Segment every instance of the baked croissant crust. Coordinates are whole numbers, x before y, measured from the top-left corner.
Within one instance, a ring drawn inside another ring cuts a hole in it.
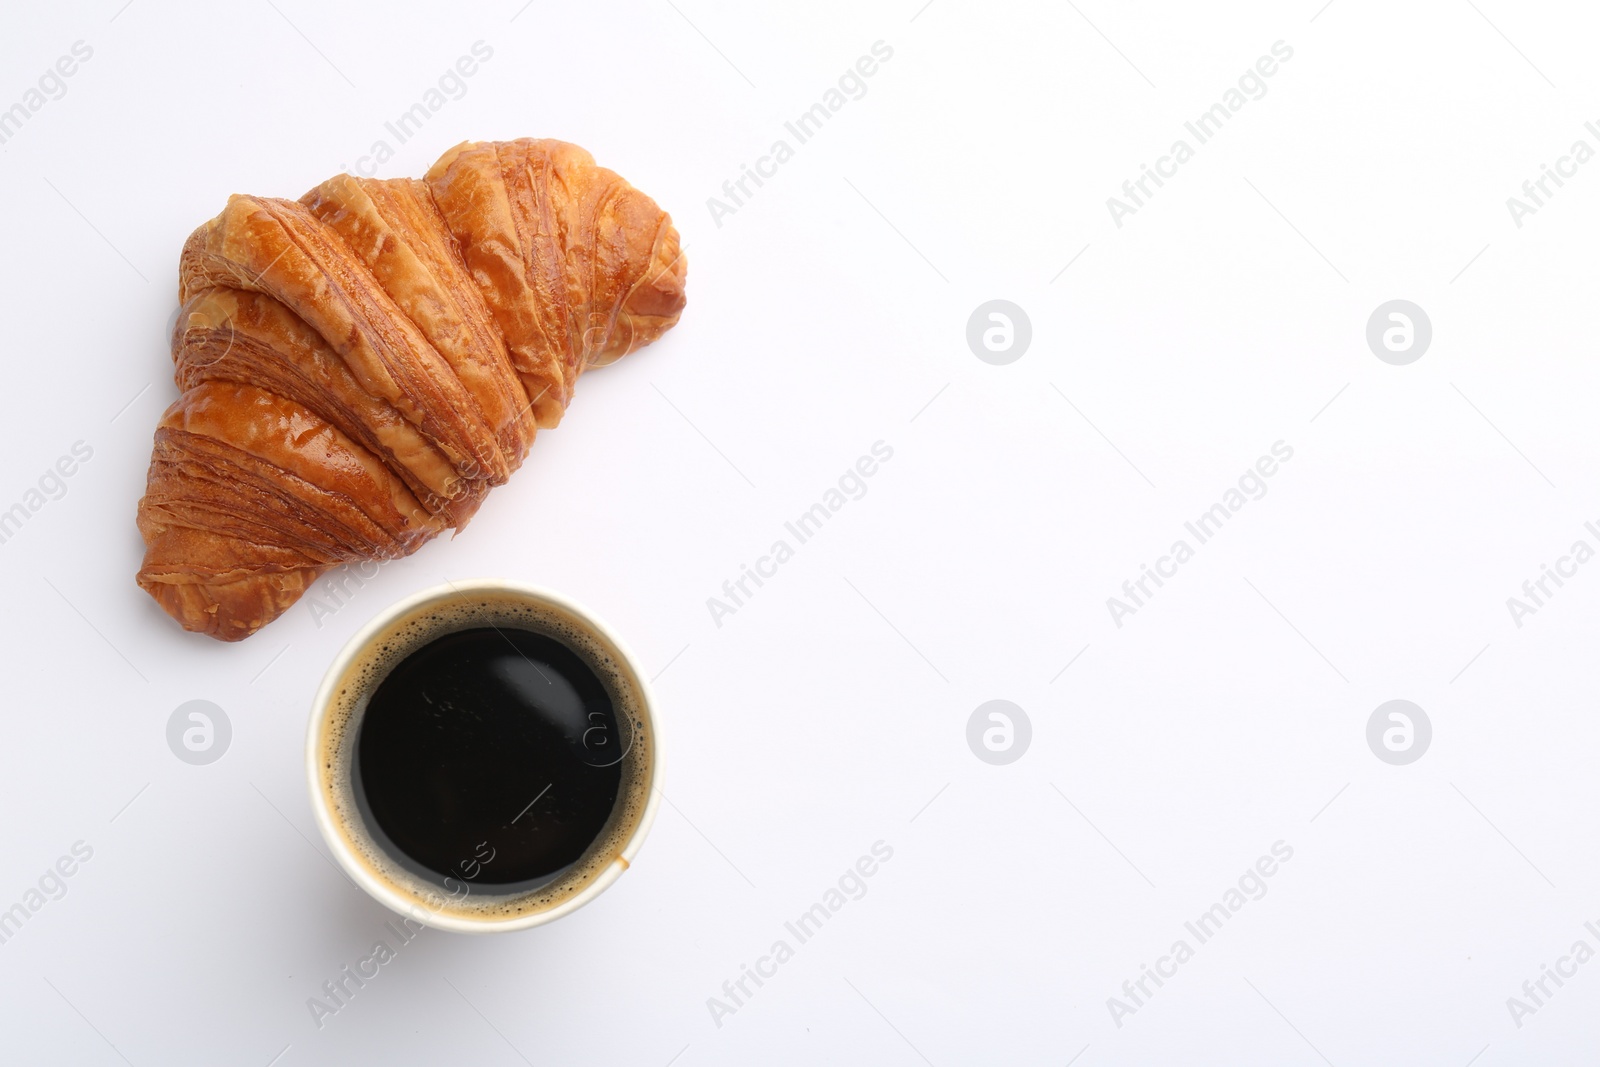
[[[147,550],[137,580],[183,627],[229,641],[245,638],[287,610],[324,571],[343,563],[403,557],[446,528],[463,528],[486,494],[519,467],[538,430],[559,424],[581,374],[653,341],[677,321],[684,306],[685,263],[671,219],[654,202],[576,146],[553,140],[464,143],[444,154],[422,180],[334,177],[295,201],[238,195],[187,240],[180,257],[180,314],[171,340],[179,397],[157,426],[147,488],[137,515]]]

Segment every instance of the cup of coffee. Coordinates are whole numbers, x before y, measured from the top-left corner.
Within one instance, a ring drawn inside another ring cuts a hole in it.
[[[661,757],[647,681],[619,639],[593,615],[555,593],[511,581],[447,581],[385,609],[352,638],[331,665],[315,698],[307,737],[306,760],[313,812],[325,841],[349,878],[386,906],[422,924],[451,931],[481,933],[523,929],[559,918],[595,898],[629,868],[654,818]]]

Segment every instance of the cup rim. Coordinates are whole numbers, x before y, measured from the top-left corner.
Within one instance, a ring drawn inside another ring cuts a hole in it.
[[[344,873],[373,898],[400,915],[432,928],[460,933],[481,934],[528,929],[568,915],[603,893],[629,868],[654,822],[660,796],[661,748],[653,694],[637,658],[619,635],[593,612],[565,595],[545,587],[509,579],[480,578],[441,582],[412,593],[380,611],[347,640],[328,667],[314,697],[306,733],[305,760],[306,777],[314,817],[322,837]],[[321,783],[320,734],[331,710],[333,691],[359,653],[399,617],[427,603],[444,597],[486,591],[527,597],[571,614],[615,650],[638,690],[641,714],[652,740],[646,803],[637,823],[617,857],[584,888],[550,908],[505,919],[475,919],[435,912],[374,876],[365,865],[357,861],[338,828]]]

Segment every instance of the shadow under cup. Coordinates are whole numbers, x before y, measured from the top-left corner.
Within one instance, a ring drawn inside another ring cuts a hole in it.
[[[629,867],[654,817],[660,757],[647,684],[620,640],[597,619],[561,596],[535,587],[495,580],[455,582],[425,590],[386,609],[349,641],[326,673],[313,705],[305,750],[311,800],[320,831],[345,873],[385,906],[424,925],[453,931],[480,933],[523,929],[559,918],[595,898]],[[450,876],[429,869],[396,848],[372,816],[359,782],[361,726],[372,696],[394,668],[419,649],[446,635],[485,627],[529,631],[555,639],[595,674],[610,698],[623,749],[616,800],[600,831],[575,862],[548,876],[517,884],[485,884],[470,877],[471,869]]]

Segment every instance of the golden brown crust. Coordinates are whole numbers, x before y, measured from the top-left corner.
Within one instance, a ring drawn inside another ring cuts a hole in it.
[[[195,232],[184,247],[180,262],[180,301],[202,288],[229,287],[272,295],[314,328],[347,364],[367,391],[390,402],[462,470],[507,474],[490,428],[449,366],[338,235],[295,201],[234,195],[221,215]]]
[[[453,522],[464,504],[476,505],[476,497],[455,501],[447,497],[457,477],[454,464],[387,401],[366,391],[341,359],[310,326],[269,295],[230,289],[209,289],[196,294],[181,310],[173,343],[177,384],[185,390],[206,380],[251,384],[311,407],[348,436],[381,457],[430,510]]]
[[[301,198],[312,214],[333,229],[450,366],[496,434],[507,474],[521,463],[536,432],[536,425],[505,348],[482,296],[463,265],[459,250],[425,183],[411,179],[381,181],[339,175]]]
[[[448,151],[429,171],[426,180],[485,296],[543,426],[555,426],[570,401],[578,375],[656,339],[678,319],[684,305],[684,265],[675,228],[654,202],[609,170],[597,166],[587,151],[561,141],[527,139],[512,142],[466,143]]]
[[[520,465],[539,427],[557,425],[581,373],[653,340],[677,321],[683,307],[684,264],[676,232],[665,212],[579,148],[553,140],[460,145],[444,155],[422,181],[335,177],[295,201],[239,196],[188,239],[180,260],[180,319],[172,340],[179,397],[160,422],[138,520],[148,550],[137,581],[184,627],[229,641],[246,637],[283,612],[325,571],[344,562],[404,556],[447,527],[462,528],[488,492]]]

